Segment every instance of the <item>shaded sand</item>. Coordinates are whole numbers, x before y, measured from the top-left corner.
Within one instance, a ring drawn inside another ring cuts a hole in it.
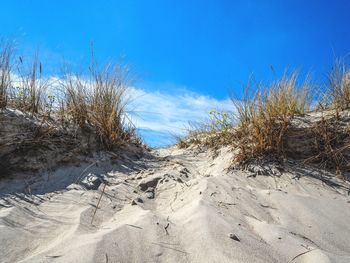
[[[215,158],[211,154],[194,150],[179,150],[171,148],[155,151],[152,156],[136,161],[130,158],[115,164],[101,163],[97,166],[87,163],[77,167],[66,168],[28,180],[1,180],[0,188],[0,262],[191,262],[350,262],[350,197],[348,193],[349,185],[341,180],[320,180],[312,177],[322,176],[313,171],[291,164],[292,169],[283,173],[280,177],[256,176],[249,172],[228,170],[231,154],[223,148]],[[96,207],[105,184],[107,184],[97,211]]]

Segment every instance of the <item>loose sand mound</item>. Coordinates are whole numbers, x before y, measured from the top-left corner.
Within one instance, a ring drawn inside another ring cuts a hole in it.
[[[50,174],[43,174],[25,182],[14,179],[0,180],[0,262],[173,262],[350,262],[350,229],[349,225],[350,209],[349,184],[306,167],[302,167],[292,163],[278,177],[268,176],[257,176],[250,172],[228,170],[232,155],[223,148],[214,159],[209,152],[198,152],[193,149],[179,150],[171,148],[155,151],[151,155],[138,160],[130,154],[114,164],[100,159],[97,164],[87,163],[77,167],[62,168]]]
[[[28,113],[13,109],[0,110],[0,179],[16,174],[27,174],[30,172],[37,174],[49,170],[54,170],[64,165],[78,164],[94,158],[94,156],[105,153],[105,148],[99,140],[92,126],[88,125],[83,129],[71,124],[62,125],[57,119],[42,115],[38,116],[33,116]],[[145,150],[136,136],[130,130],[130,138],[127,138],[116,147],[109,149],[114,151],[118,158],[121,152],[130,152],[129,147],[133,148],[131,151],[138,155],[142,154]]]

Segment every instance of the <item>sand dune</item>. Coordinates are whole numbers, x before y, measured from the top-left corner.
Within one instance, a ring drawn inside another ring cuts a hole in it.
[[[173,262],[350,262],[350,205],[349,184],[338,179],[316,178],[319,174],[315,171],[294,165],[294,169],[284,171],[279,177],[265,176],[253,176],[251,172],[229,170],[231,153],[224,148],[214,157],[210,152],[200,152],[194,149],[181,150],[171,148],[154,151],[138,161],[130,158],[118,163],[101,162],[97,167],[85,162],[78,167],[66,167],[49,174],[40,175],[31,180],[9,179],[0,181],[0,262]]]

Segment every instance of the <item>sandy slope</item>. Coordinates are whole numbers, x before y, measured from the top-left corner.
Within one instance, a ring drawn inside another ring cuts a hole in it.
[[[86,164],[77,167],[62,169],[50,175],[43,175],[25,183],[14,180],[0,181],[0,262],[279,262],[350,262],[350,198],[347,193],[349,185],[342,182],[337,186],[332,186],[306,175],[308,171],[296,169],[293,173],[285,172],[281,177],[261,176],[253,177],[247,172],[231,171],[227,169],[231,155],[224,148],[215,159],[208,153],[198,153],[193,150],[178,150],[171,148],[153,152],[154,156],[135,161],[128,159],[119,164],[109,165],[102,163],[97,167]],[[104,187],[103,183],[99,185],[91,173],[101,177],[107,185],[96,214],[93,218],[96,205]],[[85,181],[93,181],[84,185],[97,190],[86,190],[77,180],[84,170]],[[24,189],[27,194],[14,193]]]

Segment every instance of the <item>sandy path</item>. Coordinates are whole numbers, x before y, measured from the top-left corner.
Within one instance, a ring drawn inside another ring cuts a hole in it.
[[[231,154],[223,149],[215,159],[209,153],[198,153],[188,150],[165,149],[153,152],[154,157],[137,161],[129,160],[117,168],[110,166],[99,173],[107,185],[92,223],[92,218],[104,184],[93,190],[84,189],[67,176],[66,186],[59,190],[41,193],[44,184],[40,183],[40,194],[11,194],[11,189],[17,189],[16,181],[1,183],[0,190],[8,194],[2,195],[0,201],[0,262],[272,262],[350,262],[350,199],[345,188],[350,186],[340,181],[344,188],[328,186],[319,180],[308,177],[296,178],[294,173],[284,173],[279,179],[268,176],[249,177],[250,173],[227,170]],[[54,175],[51,180],[47,180],[45,189],[54,189],[55,179]],[[71,174],[76,178],[87,165],[74,169]],[[31,192],[36,193],[37,187],[33,182]],[[60,177],[59,184],[64,186]]]

